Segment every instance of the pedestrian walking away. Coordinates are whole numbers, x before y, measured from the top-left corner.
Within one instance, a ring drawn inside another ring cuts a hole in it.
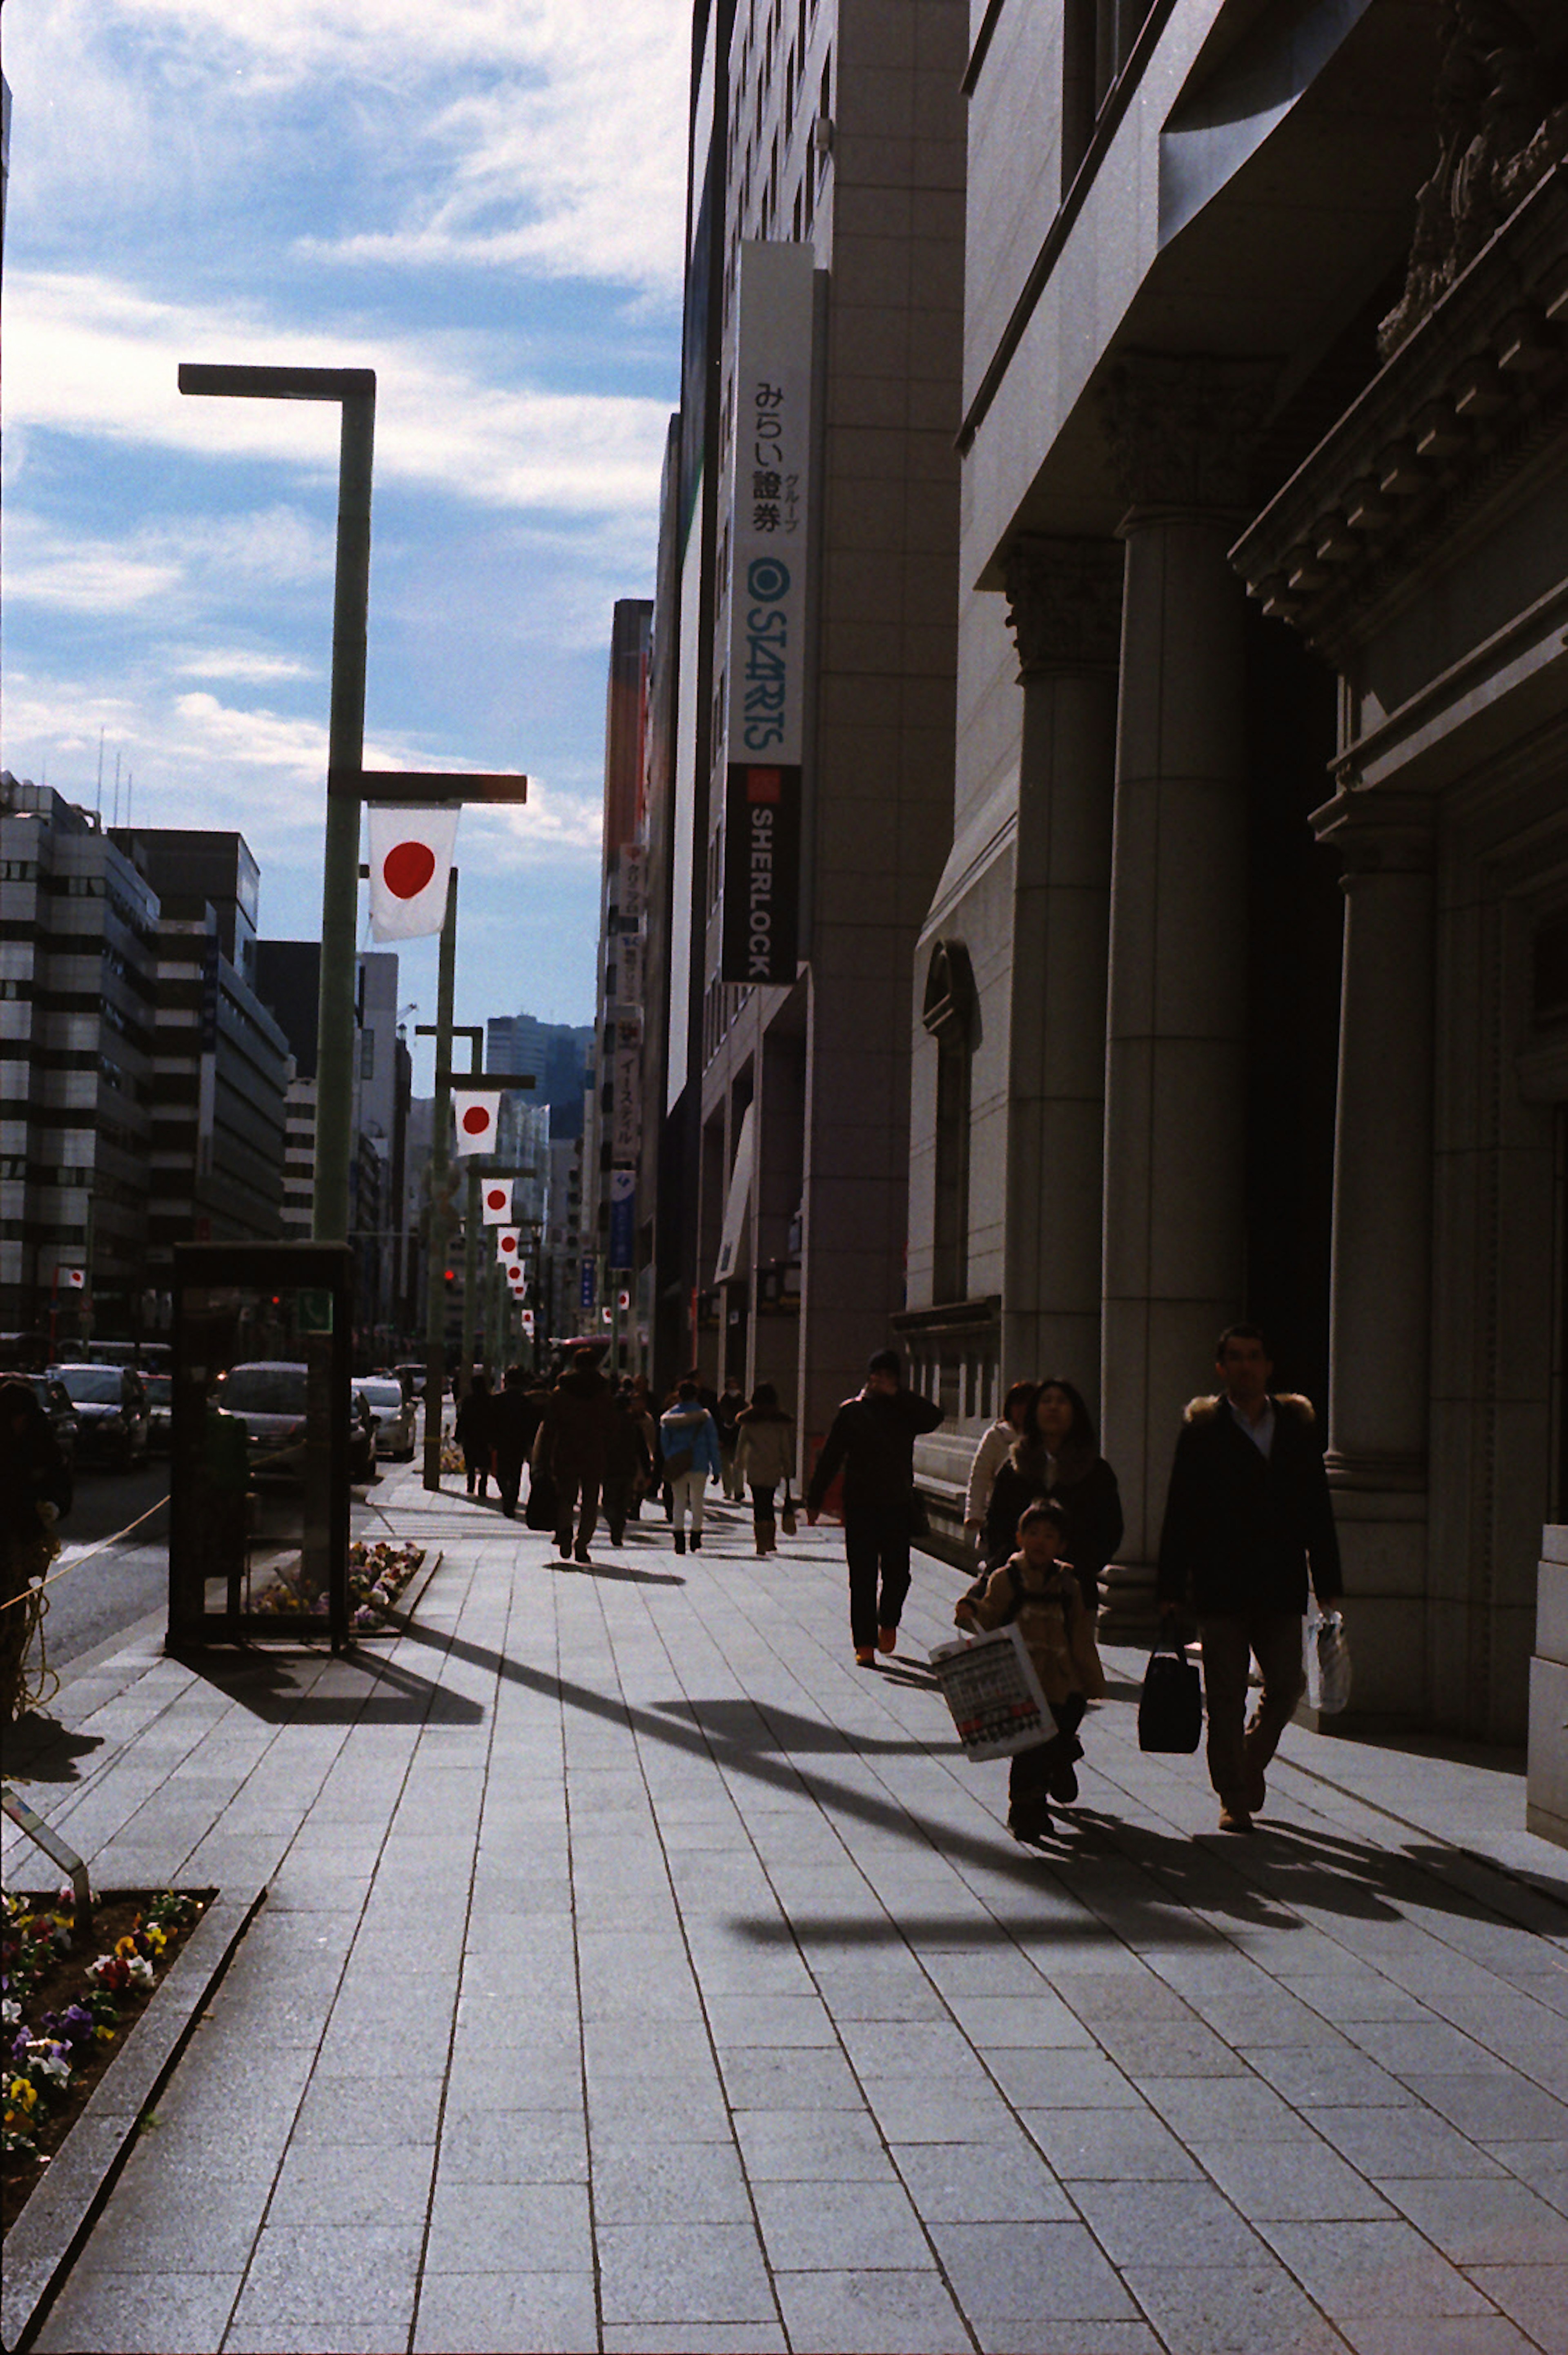
[[[578,1349],[551,1391],[534,1448],[533,1465],[553,1476],[558,1495],[556,1540],[560,1557],[585,1566],[590,1561],[589,1550],[595,1529],[615,1411],[609,1382],[597,1368],[597,1351],[590,1345]]]
[[[690,1548],[699,1550],[703,1526],[704,1489],[709,1479],[720,1477],[720,1456],[714,1418],[701,1401],[695,1378],[689,1375],[679,1383],[675,1402],[660,1419],[660,1444],[665,1474],[668,1482],[675,1551],[683,1555],[688,1548],[687,1521],[690,1518]]]
[[[1009,1769],[1008,1827],[1019,1842],[1036,1842],[1051,1834],[1050,1799],[1069,1805],[1079,1796],[1075,1764],[1084,1754],[1078,1735],[1088,1700],[1103,1697],[1106,1687],[1093,1636],[1093,1621],[1071,1555],[1070,1526],[1063,1506],[1040,1500],[1025,1508],[1018,1526],[1014,1553],[990,1572],[980,1596],[965,1595],[954,1608],[958,1626],[994,1630],[1016,1621],[1056,1726],[1053,1737],[1014,1753]]]
[[[482,1371],[473,1375],[468,1391],[459,1406],[453,1432],[464,1455],[467,1494],[483,1498],[486,1493],[493,1444],[493,1404],[487,1378]]]
[[[614,1392],[613,1417],[607,1446],[603,1504],[612,1548],[620,1549],[624,1546],[625,1524],[632,1507],[651,1476],[652,1464],[639,1418],[629,1390]]]
[[[504,1517],[515,1518],[524,1465],[528,1458],[548,1405],[549,1393],[519,1364],[507,1368],[501,1391],[495,1397],[492,1407],[492,1433],[497,1489]]]
[[[1267,1766],[1304,1689],[1303,1637],[1308,1576],[1320,1606],[1338,1605],[1343,1584],[1321,1440],[1309,1400],[1270,1391],[1273,1369],[1263,1335],[1254,1325],[1235,1325],[1221,1335],[1217,1348],[1218,1393],[1189,1401],[1173,1461],[1159,1549],[1157,1593],[1166,1631],[1173,1630],[1184,1606],[1196,1615],[1201,1643],[1209,1772],[1221,1803],[1221,1829],[1245,1834],[1265,1804]],[[1250,1658],[1256,1657],[1263,1688],[1251,1721],[1243,1727]]]
[[[1094,1423],[1083,1396],[1070,1381],[1052,1376],[1036,1387],[1028,1422],[994,1478],[982,1550],[984,1562],[992,1568],[1015,1551],[1019,1518],[1028,1504],[1045,1497],[1063,1505],[1072,1536],[1069,1554],[1092,1618],[1099,1610],[1101,1575],[1122,1540],[1124,1523],[1118,1485],[1113,1470],[1099,1453]],[[972,1592],[984,1587],[984,1572]]]
[[[779,1406],[776,1387],[769,1381],[756,1384],[750,1403],[738,1414],[735,1464],[738,1489],[748,1485],[752,1495],[755,1549],[760,1557],[776,1552],[775,1495],[781,1483],[787,1487],[795,1467],[795,1426],[793,1419]]]
[[[874,1667],[877,1650],[891,1654],[911,1581],[911,1546],[919,1518],[912,1465],[913,1442],[944,1421],[943,1408],[903,1387],[899,1352],[886,1348],[871,1356],[863,1390],[840,1404],[815,1467],[806,1498],[808,1522],[816,1523],[833,1479],[843,1470],[845,1548],[848,1577],[852,1645],[859,1666]]]
[[[984,1551],[987,1518],[996,1477],[1018,1438],[1028,1430],[1039,1385],[1032,1381],[1023,1380],[1013,1383],[1004,1396],[1002,1414],[984,1433],[976,1445],[966,1485],[964,1526],[965,1538],[980,1553],[983,1571],[989,1567]]]
[[[725,1497],[731,1501],[741,1502],[743,1497],[743,1486],[735,1469],[738,1417],[747,1405],[743,1389],[735,1377],[727,1374],[724,1388],[712,1408],[720,1453],[721,1484]]]

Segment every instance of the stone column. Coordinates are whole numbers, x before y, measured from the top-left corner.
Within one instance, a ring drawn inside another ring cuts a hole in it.
[[[1211,1379],[1215,1333],[1243,1311],[1247,903],[1243,592],[1226,555],[1248,510],[1246,463],[1268,399],[1269,373],[1251,366],[1152,355],[1122,363],[1107,392],[1104,419],[1128,511],[1120,528],[1125,557],[1107,1018],[1103,1335],[1104,1446],[1120,1478],[1126,1520],[1122,1578],[1112,1581],[1112,1606],[1136,1618],[1147,1599],[1181,1406]]]
[[[1329,1476],[1357,1632],[1357,1707],[1408,1715],[1424,1707],[1426,1673],[1425,1610],[1434,1167],[1435,929],[1432,809],[1422,795],[1340,794],[1317,818],[1319,835],[1341,847],[1346,900],[1336,1126],[1330,1325]]]
[[[1057,1373],[1073,1380],[1095,1407],[1099,1385],[1105,1008],[1123,559],[1113,541],[1023,538],[1008,553],[1006,585],[1024,697],[1015,862],[1002,1349],[1003,1380]]]

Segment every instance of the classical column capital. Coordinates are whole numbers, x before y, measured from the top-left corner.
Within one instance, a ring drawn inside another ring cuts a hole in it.
[[[1211,356],[1145,352],[1126,354],[1114,365],[1100,392],[1100,410],[1115,481],[1129,507],[1192,510],[1249,510],[1255,504],[1252,468],[1255,449],[1269,411],[1278,371],[1273,362],[1221,360]]]
[[[1430,798],[1418,793],[1343,790],[1311,816],[1317,839],[1333,844],[1341,857],[1341,882],[1346,889],[1373,878],[1430,874],[1435,865],[1435,811]]]
[[[1024,536],[1014,541],[1005,559],[1005,584],[1009,621],[1018,649],[1020,678],[1054,670],[1100,668],[1114,671],[1118,662],[1121,634],[1124,558],[1115,541],[1087,538]]]

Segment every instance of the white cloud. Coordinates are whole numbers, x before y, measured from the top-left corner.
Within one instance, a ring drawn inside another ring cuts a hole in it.
[[[333,108],[334,205],[378,216],[303,240],[301,250],[352,258],[529,262],[541,271],[670,292],[679,282],[690,0],[52,0],[7,26],[7,68],[17,97],[16,193],[24,221],[79,227],[113,211],[178,208],[190,193],[219,202],[281,161],[309,169],[316,106]],[[628,158],[636,157],[635,220],[627,218]]]
[[[405,332],[324,334],[248,315],[238,306],[222,311],[159,301],[95,275],[12,271],[8,275],[7,414],[14,430],[46,428],[150,445],[219,462],[263,458],[336,477],[339,419],[336,404],[182,396],[176,378],[181,360],[240,358],[258,365],[371,367],[378,370],[377,481],[401,480],[491,506],[636,515],[645,528],[655,509],[668,409],[658,400],[507,388],[480,381],[478,339],[446,338],[445,349]]]
[[[289,656],[264,654],[253,649],[231,648],[206,651],[175,658],[172,666],[176,676],[260,685],[283,679],[320,677],[319,669]]]
[[[97,617],[152,609],[165,618],[194,612],[210,589],[258,582],[287,586],[330,577],[334,561],[334,537],[296,509],[282,506],[235,516],[187,514],[150,519],[114,539],[68,531],[11,496],[7,507],[4,549],[6,602],[16,607],[37,606]]]

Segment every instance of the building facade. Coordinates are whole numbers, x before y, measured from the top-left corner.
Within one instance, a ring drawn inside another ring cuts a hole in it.
[[[1097,1403],[1129,1523],[1112,1606],[1135,1618],[1147,1596],[1182,1403],[1211,1383],[1215,1333],[1244,1315],[1270,1332],[1281,1386],[1309,1390],[1325,1416],[1365,1711],[1512,1739],[1522,1733],[1535,1560],[1563,1481],[1563,1204],[1552,973],[1561,820],[1564,466],[1561,180],[1566,83],[1559,11],[1381,0],[1274,9],[1202,0],[1046,8],[1012,3],[978,13],[970,63],[960,686],[952,847],[916,956],[909,1345],[951,1419],[922,1457],[933,1500],[951,1515],[972,1440],[1013,1378],[1062,1373]]]
[[[87,1338],[94,1332],[135,1337],[156,1318],[145,1268],[158,952],[156,894],[126,855],[90,815],[59,794],[5,773],[0,780],[0,1330]]]
[[[696,10],[683,407],[667,474],[650,691],[647,929],[650,962],[662,956],[665,1029],[645,1060],[647,1101],[662,1102],[650,1295],[656,1374],[666,1380],[696,1356],[708,1378],[773,1379],[811,1441],[903,1305],[909,1103],[905,976],[950,826],[963,219],[965,7],[931,0],[893,7],[876,0],[749,1]]]

